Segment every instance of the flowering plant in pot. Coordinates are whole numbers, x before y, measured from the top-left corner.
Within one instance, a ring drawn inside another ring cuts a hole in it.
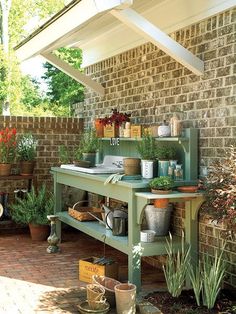
[[[130,120],[130,118],[131,114],[125,113],[121,113],[116,109],[112,109],[112,115],[109,117],[100,118],[100,122],[103,126],[110,125],[115,125],[115,127],[118,127],[122,125],[123,123],[131,121]]]
[[[113,127],[112,130],[112,135],[111,137],[121,136],[122,138],[124,135],[125,123],[128,122],[130,122],[130,117],[131,115],[127,113],[122,113],[120,112],[116,109],[112,109],[112,113],[110,117],[108,117],[100,118],[100,124],[102,124],[104,128],[105,129]]]
[[[45,240],[49,233],[49,222],[47,218],[48,215],[52,215],[54,210],[54,197],[52,193],[48,191],[46,185],[42,185],[37,192],[34,187],[29,191],[23,199],[19,198],[16,199],[16,202],[11,205],[11,215],[12,219],[17,223],[24,224],[29,224],[31,235],[32,240]],[[39,233],[38,238],[36,234],[35,229],[39,229]]]
[[[0,175],[9,175],[11,171],[11,165],[14,161],[16,153],[16,134],[17,132],[15,128],[10,128],[6,127],[5,129],[0,130],[0,162],[1,166],[0,171]]]
[[[37,154],[36,150],[37,148],[37,141],[35,137],[30,133],[26,133],[19,136],[17,143],[17,156],[20,162],[20,174],[23,175],[27,175],[32,174],[34,169],[36,156]]]

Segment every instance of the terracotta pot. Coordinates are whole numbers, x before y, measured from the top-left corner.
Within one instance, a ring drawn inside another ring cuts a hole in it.
[[[29,175],[33,174],[34,169],[35,165],[35,162],[33,161],[20,161],[20,175]]]
[[[171,190],[163,190],[153,189],[152,187],[151,192],[154,194],[169,194],[173,191]]]
[[[11,170],[12,164],[8,163],[0,163],[0,176],[9,176],[11,174]]]
[[[45,241],[47,239],[49,235],[50,227],[49,225],[42,225],[30,223],[29,226],[31,238],[34,241]]]
[[[168,198],[165,198],[161,199],[155,199],[154,202],[154,207],[159,208],[168,208],[169,200]]]
[[[100,118],[96,119],[95,118],[94,124],[96,132],[96,136],[100,138],[104,137],[104,129],[103,125],[100,121]]]
[[[123,160],[123,164],[125,175],[139,175],[141,172],[141,159],[137,158],[124,158]]]

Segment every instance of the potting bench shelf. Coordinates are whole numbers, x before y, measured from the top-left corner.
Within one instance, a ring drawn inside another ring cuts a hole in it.
[[[184,181],[195,181],[195,184],[198,177],[198,129],[188,128],[184,130],[182,137],[156,137],[155,140],[162,143],[166,145],[171,145],[176,151],[178,163],[183,165],[184,175]],[[110,138],[100,138],[102,150],[99,160],[100,159],[101,163],[105,155],[114,155],[128,157],[139,157],[137,150],[137,144],[142,138],[125,138],[121,137],[123,138],[118,138],[118,144],[114,145]]]
[[[151,193],[148,193],[148,180],[140,180],[120,181],[115,184],[103,185],[108,175],[93,175],[55,167],[51,169],[54,176],[54,188],[56,200],[55,210],[55,214],[59,217],[59,221],[57,225],[57,233],[60,238],[61,234],[61,221],[103,242],[106,235],[105,243],[123,252],[128,255],[128,280],[136,285],[139,291],[141,288],[141,256],[162,255],[165,253],[165,237],[157,237],[154,243],[143,243],[140,241],[141,219],[145,205],[150,202]],[[69,216],[67,211],[62,211],[62,189],[63,185],[67,185],[101,195],[114,198],[128,203],[128,237],[123,237],[113,236],[111,231],[105,228],[106,227],[98,222],[81,222]],[[186,235],[186,241],[189,243],[197,250],[195,242],[197,239],[197,212],[202,200],[202,195],[196,192],[193,196],[189,194],[185,200],[186,193],[175,193],[173,200],[178,200],[186,203],[185,231]],[[175,248],[180,247],[181,238],[175,236],[174,241]],[[163,198],[167,197],[164,194]]]

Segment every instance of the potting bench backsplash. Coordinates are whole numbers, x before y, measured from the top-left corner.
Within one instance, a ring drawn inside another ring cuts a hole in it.
[[[188,128],[184,129],[183,136],[179,137],[158,137],[154,139],[158,142],[172,146],[175,148],[177,157],[178,163],[183,165],[184,174],[184,178],[185,184],[192,184],[197,181],[198,175],[198,129]],[[101,139],[102,144],[102,148],[100,154],[100,159],[101,161],[106,154],[111,155],[116,155],[128,157],[138,157],[137,146],[137,141],[142,140],[138,138],[119,138],[119,145],[113,145],[109,137]]]

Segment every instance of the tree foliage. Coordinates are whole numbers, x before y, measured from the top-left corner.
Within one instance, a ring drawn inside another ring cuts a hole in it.
[[[51,101],[68,106],[72,104],[83,100],[84,96],[84,89],[82,85],[49,63],[45,63],[44,67],[46,71],[43,77],[48,84],[49,88],[47,95]],[[59,58],[65,61],[76,69],[80,69],[81,64],[82,60],[82,55],[81,50],[77,49],[66,48],[62,48],[55,52],[55,53]]]
[[[12,114],[43,115],[55,115],[55,113],[64,115],[68,115],[69,112],[67,104],[63,107],[63,101],[61,101],[61,105],[57,107],[55,101],[52,99],[45,99],[40,90],[38,83],[33,79],[28,76],[23,77],[20,72],[19,65],[14,55],[13,47],[22,40],[47,19],[64,7],[64,0],[24,0],[24,3],[20,0],[0,0],[0,43],[6,46],[0,45],[0,101],[1,105],[10,102]],[[63,86],[71,86],[67,81]],[[66,89],[64,88],[64,93],[67,93]],[[69,94],[73,94],[71,90]]]

